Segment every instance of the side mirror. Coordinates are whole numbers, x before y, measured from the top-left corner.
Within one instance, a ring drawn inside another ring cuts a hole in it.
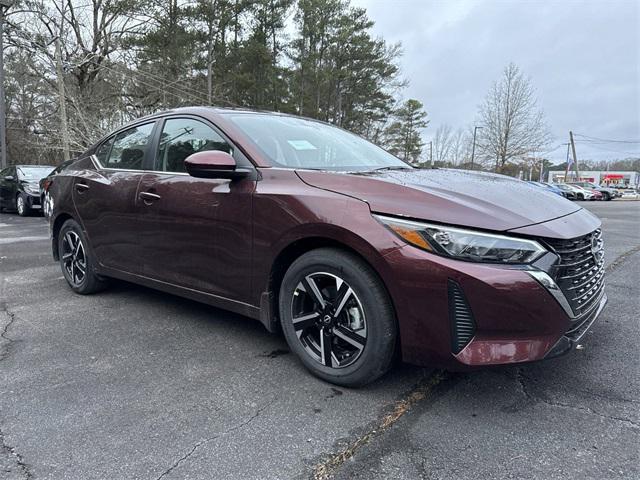
[[[185,168],[188,174],[194,177],[203,178],[224,178],[233,179],[245,176],[250,173],[250,169],[238,168],[235,159],[228,153],[222,151],[212,150],[195,153],[187,157],[184,162]]]
[[[5,176],[4,179],[6,181],[14,181],[15,179],[15,177],[10,175],[9,176]]]

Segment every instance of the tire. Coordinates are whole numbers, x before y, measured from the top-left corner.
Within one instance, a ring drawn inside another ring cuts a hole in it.
[[[19,194],[16,198],[16,208],[18,215],[24,217],[28,216],[31,212],[31,208],[28,206],[28,202],[24,195],[23,194]]]
[[[306,253],[293,262],[287,271],[281,285],[279,297],[279,309],[283,332],[290,349],[297,355],[307,369],[320,378],[334,384],[349,387],[358,387],[374,381],[388,371],[392,364],[396,347],[397,327],[394,309],[386,289],[373,269],[357,256],[334,248],[321,248]],[[325,303],[323,307],[317,293]]]
[[[80,294],[91,294],[103,290],[107,285],[107,280],[96,273],[96,267],[97,263],[86,238],[80,226],[75,220],[69,219],[63,225],[58,234],[58,249],[60,265],[64,276],[67,282],[73,291]],[[81,244],[78,248],[78,240]],[[72,252],[71,257],[67,255]]]
[[[610,201],[612,199],[610,194],[606,192],[603,192],[603,200],[606,201]]]
[[[577,194],[577,200],[584,201],[584,195],[582,194]]]

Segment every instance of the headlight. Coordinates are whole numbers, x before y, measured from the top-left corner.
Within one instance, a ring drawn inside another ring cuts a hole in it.
[[[377,215],[373,215],[376,219],[405,241],[417,247],[434,253],[468,261],[507,264],[520,264],[531,263],[546,253],[546,249],[534,241],[458,228],[403,220]]]
[[[36,195],[40,193],[39,191],[39,187],[38,187],[31,185],[25,185],[25,191],[28,193]]]

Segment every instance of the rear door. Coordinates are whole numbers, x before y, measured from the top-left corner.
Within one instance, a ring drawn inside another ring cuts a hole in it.
[[[152,142],[155,122],[147,122],[124,130],[105,140],[96,150],[93,157],[97,170],[88,170],[77,176],[74,181],[73,194],[74,203],[95,254],[102,266],[140,275],[142,268],[136,216],[136,196],[139,182],[144,174],[145,161]]]
[[[252,233],[252,195],[255,188],[255,176],[235,180],[193,178],[186,173],[184,161],[190,154],[205,150],[221,150],[232,154],[239,165],[252,167],[249,161],[211,124],[200,118],[188,117],[175,117],[164,120],[154,158],[153,172],[146,173],[140,182],[137,203],[138,230],[143,253],[145,275],[169,283],[241,301],[249,296],[250,286]]]

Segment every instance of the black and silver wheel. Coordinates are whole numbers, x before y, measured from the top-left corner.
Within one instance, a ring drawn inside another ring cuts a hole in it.
[[[287,271],[280,290],[280,315],[284,334],[291,349],[297,354],[308,369],[318,376],[333,383],[346,386],[359,386],[373,381],[388,370],[392,362],[396,340],[396,323],[393,309],[387,293],[379,278],[366,263],[354,255],[335,249],[328,248],[311,251],[297,259]]]
[[[88,294],[96,292],[104,288],[107,281],[95,273],[95,263],[88,244],[84,235],[78,223],[70,219],[65,222],[58,235],[58,253],[62,271],[65,278],[70,287],[76,292],[82,294]]]
[[[53,198],[49,192],[46,192],[42,197],[42,202],[41,200],[43,214],[46,218],[50,217],[53,210],[53,202],[54,204]]]
[[[27,216],[30,212],[30,208],[27,203],[27,201],[23,194],[19,194],[16,199],[16,207],[17,213],[21,216]]]

